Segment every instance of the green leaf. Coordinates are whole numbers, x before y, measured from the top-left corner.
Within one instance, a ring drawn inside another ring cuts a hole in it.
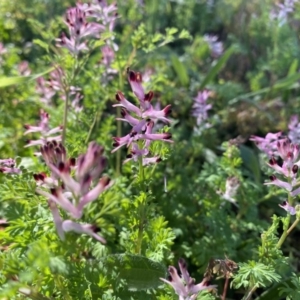
[[[34,44],[38,45],[42,48],[46,50],[47,54],[49,51],[49,45],[45,42],[39,39],[34,39],[33,42]]]
[[[24,83],[30,80],[34,80],[50,72],[56,68],[52,67],[45,71],[34,75],[28,76],[24,76],[6,77],[1,77],[0,80],[0,88],[3,88],[8,86],[15,85],[19,84]]]
[[[296,73],[298,69],[298,65],[299,63],[298,59],[294,59],[290,67],[288,72],[288,76],[290,76]]]
[[[110,255],[100,260],[108,270],[115,270],[118,274],[118,279],[126,281],[128,289],[134,291],[138,291],[147,289],[151,288],[155,288],[162,284],[162,281],[158,278],[165,277],[166,273],[166,269],[164,265],[139,255],[125,254],[118,254],[114,255]]]
[[[255,182],[259,184],[261,181],[261,174],[259,162],[257,157],[252,149],[246,146],[242,145],[241,144],[240,149],[241,155],[243,162],[245,165],[250,171],[253,174]]]
[[[7,86],[19,84],[28,81],[30,78],[30,76],[17,76],[15,77],[1,77],[0,80],[0,89],[1,87],[5,87]]]
[[[279,300],[283,298],[283,295],[280,294],[280,289],[288,285],[291,288],[295,288],[292,283],[292,278],[290,277],[288,278],[283,280],[279,283],[273,285],[261,295],[258,297],[254,299],[257,300]]]
[[[261,99],[259,98],[255,100],[249,100],[247,99],[253,97],[257,96],[271,92],[273,90],[284,90],[292,88],[298,88],[300,84],[296,82],[300,79],[300,74],[298,73],[297,73],[280,80],[279,80],[271,87],[264,88],[260,90],[253,92],[241,95],[230,100],[229,99],[229,104],[232,105],[240,101],[245,101],[254,104],[256,104],[254,103]]]
[[[189,82],[189,79],[186,68],[182,62],[180,61],[176,55],[172,55],[171,58],[172,64],[179,79],[182,85],[187,86]]]
[[[231,46],[223,55],[217,62],[210,70],[209,72],[202,82],[200,86],[200,89],[204,89],[207,84],[213,80],[222,69],[225,65],[230,57],[236,50],[237,49],[235,46]]]

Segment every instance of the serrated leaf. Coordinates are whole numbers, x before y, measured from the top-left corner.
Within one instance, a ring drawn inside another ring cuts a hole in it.
[[[117,254],[115,255],[110,255],[100,260],[104,266],[111,270],[113,269],[117,271],[119,280],[125,280],[127,284],[128,289],[132,291],[138,291],[147,289],[152,288],[156,288],[162,284],[161,280],[158,278],[165,277],[166,273],[166,267],[160,263],[151,260],[145,257],[139,255],[125,254]]]

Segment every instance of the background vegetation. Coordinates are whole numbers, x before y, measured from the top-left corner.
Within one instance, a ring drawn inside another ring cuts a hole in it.
[[[86,209],[83,221],[96,223],[107,241],[105,246],[86,235],[68,234],[65,242],[60,241],[55,229],[46,199],[35,192],[37,186],[32,174],[49,171],[42,160],[32,154],[36,149],[24,147],[29,136],[24,136],[24,124],[38,124],[40,108],[50,113],[51,128],[63,124],[64,102],[58,91],[48,104],[41,101],[42,95],[37,88],[37,78],[43,76],[47,81],[54,67],[60,66],[67,74],[72,74],[72,56],[66,49],[57,47],[57,38],[68,29],[63,21],[66,9],[77,4],[73,0],[2,0],[0,5],[0,159],[14,158],[22,171],[20,175],[0,174],[0,219],[8,222],[0,226],[0,299],[157,299],[177,299],[177,295],[158,278],[167,275],[167,265],[177,266],[178,258],[185,258],[190,275],[200,283],[210,260],[225,260],[225,256],[239,265],[226,292],[226,299],[300,299],[299,264],[299,231],[297,227],[289,234],[282,246],[277,247],[279,238],[285,230],[284,223],[288,214],[277,205],[288,198],[284,190],[264,184],[273,173],[267,166],[268,158],[248,137],[252,135],[264,137],[268,133],[282,132],[287,135],[292,131],[288,126],[291,116],[300,114],[299,89],[300,49],[299,45],[300,5],[295,1],[255,0],[185,0],[117,1],[117,17],[113,30],[108,30],[89,44],[91,50],[77,59],[86,62],[72,83],[82,89],[81,111],[69,110],[65,145],[71,158],[86,152],[89,142],[96,141],[104,147],[107,166],[104,173],[114,181],[113,185]],[[138,164],[133,163],[121,164],[126,157],[126,148],[112,154],[113,137],[128,134],[129,126],[114,119],[121,113],[113,106],[116,91],[122,91],[127,99],[134,100],[127,78],[127,68],[143,73],[145,89],[154,91],[153,103],[159,103],[161,108],[172,104],[171,123],[169,127],[162,125],[158,130],[171,132],[174,143],[170,145],[154,143],[152,150],[163,159],[159,164],[145,168],[146,190],[142,191]],[[194,98],[205,89],[210,91],[208,117],[199,125],[193,113]],[[197,299],[221,299],[227,274],[215,274],[210,282],[218,287],[218,293],[200,293]],[[144,231],[142,248],[137,254],[136,245],[143,197],[147,198],[147,215],[143,223]],[[117,45],[114,58],[109,66],[104,63],[102,49],[107,41]],[[226,199],[226,180],[236,178],[238,187],[232,198]],[[126,258],[130,267],[126,268]]]

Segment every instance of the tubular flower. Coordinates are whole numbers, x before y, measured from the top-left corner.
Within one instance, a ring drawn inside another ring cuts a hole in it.
[[[0,159],[0,172],[6,174],[20,174],[21,172],[21,170],[15,167],[16,165],[16,161],[14,159],[10,158],[8,159]]]
[[[195,279],[191,278],[187,270],[186,262],[181,258],[178,263],[181,274],[181,276],[179,276],[177,271],[175,267],[169,265],[168,271],[170,276],[168,280],[161,278],[160,279],[171,286],[172,286],[175,291],[175,293],[179,296],[179,300],[195,300],[200,291],[207,289],[215,289],[215,286],[209,286],[207,278],[204,278],[201,283],[195,285]]]
[[[295,115],[290,118],[290,121],[288,125],[289,130],[288,134],[288,138],[290,139],[293,144],[300,144],[300,125],[299,120],[297,115]]]
[[[62,131],[62,126],[59,126],[52,129],[49,128],[49,114],[43,110],[40,110],[40,123],[36,126],[25,124],[24,127],[26,130],[24,134],[25,135],[29,134],[30,133],[40,133],[41,135],[40,139],[36,140],[31,140],[27,141],[27,145],[25,147],[35,146],[38,145],[42,146],[46,144],[48,142],[56,141],[57,142],[61,141],[61,135],[56,136],[52,136]],[[40,155],[40,153],[36,153],[36,155]]]
[[[160,110],[155,109],[151,104],[154,94],[152,91],[145,93],[142,83],[142,75],[133,71],[128,71],[128,77],[129,83],[134,94],[138,98],[139,104],[138,106],[132,103],[126,99],[122,92],[117,92],[116,96],[117,104],[113,105],[115,107],[122,107],[122,113],[121,111],[122,118],[116,118],[119,120],[128,123],[132,128],[129,134],[122,137],[114,137],[114,142],[113,146],[116,147],[111,151],[114,152],[125,145],[130,149],[130,153],[124,163],[132,159],[135,161],[142,157],[144,165],[159,162],[160,158],[156,156],[150,158],[146,157],[150,152],[149,148],[152,141],[162,141],[172,143],[171,137],[172,137],[170,133],[157,133],[153,132],[155,122],[160,121],[167,123],[171,123],[167,117],[171,111],[171,105],[167,105],[164,109]]]
[[[214,35],[204,35],[204,41],[207,42],[211,52],[212,57],[217,58],[223,54],[223,43],[219,41],[218,42],[218,37]]]
[[[94,142],[91,142],[86,153],[79,156],[77,160],[73,158],[67,159],[65,148],[60,143],[52,142],[42,147],[41,152],[46,163],[52,172],[49,178],[43,173],[34,175],[35,180],[39,186],[50,189],[50,191],[38,188],[36,192],[48,198],[49,204],[58,233],[61,238],[65,237],[62,232],[73,231],[79,233],[85,233],[95,237],[99,240],[104,239],[96,234],[96,227],[88,224],[78,224],[70,220],[62,221],[58,211],[58,206],[73,218],[80,219],[83,214],[84,207],[98,198],[101,193],[111,186],[110,178],[106,177],[100,178],[106,164],[106,159],[102,156],[103,152],[103,148]],[[71,170],[75,170],[75,175],[72,177]]]
[[[275,154],[276,156],[278,155],[277,148],[277,143],[285,140],[285,138],[283,137],[281,132],[277,132],[279,133],[268,133],[265,138],[260,137],[256,136],[250,136],[252,137],[248,140],[255,142],[256,145],[259,149],[260,150],[265,153],[270,157],[274,156]]]
[[[286,190],[290,194],[291,198],[290,203],[286,201],[280,206],[292,215],[296,214],[293,205],[294,200],[292,198],[299,194],[300,194],[300,187],[296,188],[300,183],[297,177],[300,161],[299,162],[300,154],[300,146],[292,144],[288,139],[277,141],[277,152],[282,161],[282,165],[278,163],[274,156],[269,160],[268,166],[272,168],[275,172],[281,175],[285,180],[278,179],[275,175],[270,176],[270,182],[266,182],[265,185],[275,185]]]
[[[212,108],[212,104],[207,104],[207,101],[211,94],[211,92],[207,90],[203,90],[205,91],[199,91],[197,97],[194,98],[194,103],[192,109],[192,115],[196,118],[197,126],[201,126],[205,128],[207,128],[211,126],[210,124],[206,123],[208,116],[207,112]]]
[[[86,13],[78,7],[74,7],[67,10],[65,18],[65,22],[68,27],[70,37],[68,38],[65,33],[62,33],[59,39],[57,39],[57,46],[67,48],[72,54],[76,55],[80,52],[88,49],[86,42],[84,38],[91,36],[98,37],[100,32],[105,30],[105,26],[92,22],[86,22]]]

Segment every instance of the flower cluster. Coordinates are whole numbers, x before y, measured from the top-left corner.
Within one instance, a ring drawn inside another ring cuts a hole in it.
[[[113,31],[113,29],[115,25],[115,21],[117,17],[117,7],[116,3],[115,3],[108,5],[107,1],[105,0],[92,0],[92,2],[90,3],[77,3],[77,7],[81,10],[85,12],[87,16],[95,18],[97,21],[102,23],[109,31]]]
[[[225,192],[226,193],[222,194],[222,198],[232,203],[236,204],[236,200],[235,197],[237,193],[237,191],[240,185],[240,182],[238,178],[233,176],[232,177],[228,177],[226,181]]]
[[[295,115],[290,118],[290,121],[288,125],[289,132],[288,133],[288,137],[294,145],[295,144],[300,144],[300,125],[299,120],[297,115]]]
[[[71,218],[80,219],[83,215],[84,207],[97,199],[99,195],[111,185],[109,177],[100,177],[106,165],[106,160],[103,156],[103,148],[94,142],[90,143],[86,153],[79,156],[77,160],[73,158],[68,159],[65,148],[59,143],[55,141],[47,143],[41,147],[41,152],[44,159],[51,172],[49,177],[43,173],[33,175],[39,187],[36,192],[46,197],[48,201],[59,236],[63,241],[65,238],[65,232],[71,231],[88,234],[105,244],[105,239],[96,233],[97,227],[91,224],[80,224],[69,219],[63,220],[59,213],[58,206],[66,212]],[[46,191],[40,187],[50,189],[50,192]],[[74,171],[75,175],[71,176]]]
[[[265,138],[264,138],[257,136],[250,136],[252,137],[248,140],[255,142],[256,146],[263,152],[269,156],[267,157],[278,156],[278,150],[277,152],[278,146],[277,148],[278,142],[284,141],[285,139],[280,131],[279,133],[268,133]]]
[[[16,168],[16,161],[14,159],[10,158],[6,159],[0,159],[0,172],[6,174],[20,174],[21,172],[22,171],[18,168]]]
[[[207,124],[206,122],[208,118],[208,113],[206,112],[212,108],[212,104],[207,104],[207,101],[211,94],[211,92],[207,90],[203,90],[205,91],[199,91],[197,95],[198,96],[194,98],[194,102],[192,108],[192,115],[196,118],[197,126],[200,127],[204,128],[208,128],[211,126],[208,122]]]
[[[292,144],[288,139],[277,142],[277,150],[280,157],[282,161],[282,165],[276,160],[274,156],[269,160],[268,166],[272,168],[276,172],[286,179],[285,180],[281,180],[274,175],[270,176],[270,182],[264,183],[267,185],[275,185],[286,190],[290,195],[290,199],[300,194],[299,182],[297,179],[297,177],[300,161],[299,162],[300,150],[300,146]],[[295,214],[295,210],[292,203],[284,202],[283,205],[279,205],[291,214]]]
[[[133,92],[139,101],[139,107],[128,101],[120,91],[116,95],[117,104],[113,105],[115,107],[119,106],[122,107],[122,118],[116,118],[119,120],[126,122],[132,126],[131,132],[123,137],[114,137],[114,148],[112,152],[116,151],[120,148],[125,145],[130,148],[130,153],[126,162],[132,159],[135,161],[142,157],[144,165],[160,161],[160,157],[145,157],[150,153],[149,148],[152,141],[164,141],[172,143],[171,137],[171,133],[154,133],[154,123],[159,120],[168,123],[170,122],[167,117],[171,110],[171,105],[167,105],[163,110],[156,110],[151,104],[154,94],[152,91],[145,93],[142,84],[142,78],[141,74],[130,70],[128,73],[128,79]]]
[[[49,128],[49,114],[43,110],[40,110],[40,123],[36,126],[25,124],[24,127],[26,130],[24,134],[25,135],[26,135],[30,133],[37,133],[37,132],[41,134],[41,137],[37,140],[29,140],[27,141],[27,145],[25,147],[35,146],[37,145],[42,146],[46,144],[48,142],[56,141],[57,142],[61,141],[61,135],[56,136],[52,136],[54,135],[61,132],[62,130],[62,126],[59,126],[52,129]],[[40,155],[39,151],[38,153],[34,153],[38,156]]]
[[[288,16],[288,15],[294,11],[295,7],[296,0],[284,0],[284,2],[282,3],[278,3],[276,4],[276,8],[273,9],[270,16],[272,18],[270,19],[274,19],[278,20],[280,26],[281,26],[287,22]]]
[[[95,18],[97,22],[99,22],[105,27],[108,32],[112,33],[114,29],[116,20],[118,16],[117,11],[117,7],[116,3],[108,5],[107,1],[103,0],[99,1],[100,0],[92,0],[92,2],[87,4],[88,3],[78,3],[77,5],[81,10],[85,12],[88,17]],[[113,35],[105,41],[106,45],[101,48],[102,58],[101,64],[103,64],[105,68],[104,73],[103,80],[101,81],[106,82],[112,78],[111,74],[112,75],[117,73],[117,70],[113,69],[111,65],[115,57],[115,53],[118,49],[118,45],[113,42],[114,38]]]
[[[222,55],[223,51],[223,43],[218,41],[218,37],[214,35],[204,35],[204,41],[208,43],[211,53],[211,55],[215,58],[217,58]]]
[[[69,31],[69,39],[63,32],[58,40],[57,38],[57,46],[66,48],[73,54],[77,56],[79,52],[83,51],[88,49],[85,38],[90,36],[97,37],[100,35],[98,34],[106,29],[103,25],[93,22],[87,22],[86,17],[86,13],[79,7],[74,7],[67,10],[65,18],[65,23],[68,27]]]
[[[52,100],[54,96],[58,93],[60,98],[65,101],[66,99],[65,89],[63,81],[65,76],[64,71],[60,68],[55,68],[50,74],[48,81],[44,77],[40,77],[37,79],[36,90],[40,97],[40,101],[45,104],[49,106],[52,104]],[[69,98],[71,103],[71,107],[74,109],[75,113],[82,111],[83,107],[82,108],[81,101],[83,97],[80,87],[70,86],[68,93]]]
[[[179,296],[179,300],[192,300],[196,299],[199,292],[208,289],[215,289],[215,286],[208,285],[208,279],[204,278],[201,283],[195,285],[195,279],[191,278],[187,270],[186,262],[181,258],[178,263],[181,274],[181,277],[179,276],[176,268],[172,266],[169,266],[168,271],[170,276],[168,280],[161,278],[160,279],[171,286],[172,286],[175,291],[175,293]]]

